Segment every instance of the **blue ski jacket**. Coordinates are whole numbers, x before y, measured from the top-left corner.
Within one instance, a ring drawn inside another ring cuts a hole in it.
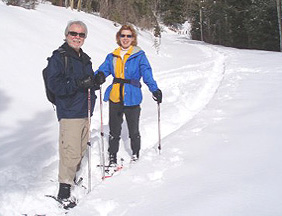
[[[147,85],[151,93],[159,89],[156,82],[153,78],[152,69],[146,56],[144,51],[139,48],[141,47],[135,46],[132,53],[125,63],[124,67],[124,71],[125,79],[131,80],[133,83],[124,83],[124,106],[135,106],[141,104],[142,100],[142,94],[141,87],[139,86],[141,78],[143,78],[143,82]],[[100,71],[104,73],[106,77],[112,75],[115,79],[115,58],[119,57],[110,52],[107,56],[104,62],[103,62],[95,73],[96,75]],[[110,93],[112,89],[113,84],[107,87],[104,97],[104,101],[109,101]]]
[[[77,87],[76,81],[85,77],[88,75],[93,75],[94,73],[90,59],[91,58],[80,49],[80,56],[65,42],[61,47],[66,53],[61,53],[57,50],[54,51],[52,56],[48,60],[48,64],[46,69],[48,70],[47,82],[47,86],[51,92],[55,93],[55,98],[57,115],[58,121],[62,118],[88,118],[88,89],[82,89]],[[90,112],[92,117],[96,98],[95,90],[91,88],[91,110]],[[67,57],[66,63],[64,56],[68,56]]]

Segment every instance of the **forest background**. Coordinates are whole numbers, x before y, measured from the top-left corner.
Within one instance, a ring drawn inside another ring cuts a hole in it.
[[[89,13],[95,13],[104,18],[123,24],[130,23],[142,29],[148,29],[153,31],[156,38],[161,38],[162,25],[168,26],[175,31],[180,31],[183,23],[188,22],[191,26],[189,32],[185,32],[190,35],[193,40],[200,40],[208,43],[238,48],[266,50],[273,51],[282,51],[281,28],[281,0],[50,0],[53,4],[58,6],[69,7]],[[16,5],[24,7],[28,9],[36,9],[37,0],[2,0],[10,5]]]

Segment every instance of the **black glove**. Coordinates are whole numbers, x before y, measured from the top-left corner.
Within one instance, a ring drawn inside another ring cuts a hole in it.
[[[77,80],[77,86],[80,88],[91,88],[96,87],[94,79],[94,76],[92,75],[90,75],[82,79]]]
[[[158,104],[162,102],[162,93],[160,89],[159,89],[153,92],[153,98],[156,102],[157,101]]]
[[[106,80],[106,78],[103,72],[99,71],[95,76],[94,79],[97,85],[99,85],[103,84]]]

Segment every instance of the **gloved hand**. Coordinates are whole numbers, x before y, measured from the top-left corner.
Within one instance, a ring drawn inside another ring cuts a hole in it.
[[[158,104],[162,102],[162,93],[160,89],[159,89],[154,92],[153,93],[153,98],[156,102],[157,101]]]
[[[94,79],[97,85],[99,85],[103,84],[106,80],[106,78],[103,72],[99,71],[95,76]]]
[[[88,76],[82,79],[77,80],[77,86],[80,88],[91,88],[96,87],[94,79],[94,75],[88,75]]]

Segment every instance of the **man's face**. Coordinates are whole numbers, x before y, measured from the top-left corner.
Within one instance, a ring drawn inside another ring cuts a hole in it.
[[[70,26],[68,34],[66,37],[66,40],[69,46],[76,50],[78,52],[80,48],[81,48],[84,43],[85,37],[85,30],[82,26],[75,24],[74,24]]]

